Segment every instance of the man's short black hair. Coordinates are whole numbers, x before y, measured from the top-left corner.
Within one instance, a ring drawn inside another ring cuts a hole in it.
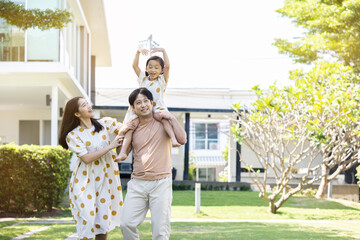
[[[133,91],[129,96],[128,101],[129,99],[129,104],[132,106],[134,106],[134,103],[138,95],[141,94],[145,96],[150,100],[153,101],[153,96],[151,92],[146,88],[144,87],[140,87],[142,88],[138,88]]]

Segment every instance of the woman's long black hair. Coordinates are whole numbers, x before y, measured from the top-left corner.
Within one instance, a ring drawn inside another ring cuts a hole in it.
[[[68,101],[65,107],[64,113],[61,125],[59,137],[59,143],[63,148],[68,149],[68,144],[67,146],[66,138],[67,134],[78,126],[80,125],[80,120],[79,118],[75,116],[75,113],[79,111],[79,99],[83,98],[81,97],[74,97]],[[95,128],[95,132],[100,132],[103,128],[103,126],[95,119],[91,118],[91,121]]]

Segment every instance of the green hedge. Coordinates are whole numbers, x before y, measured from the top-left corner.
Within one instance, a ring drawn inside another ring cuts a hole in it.
[[[6,145],[0,145],[0,211],[9,212],[22,213],[36,209],[37,211],[50,210],[61,202],[68,184],[68,180],[71,175],[69,167],[71,155],[71,152],[60,147],[48,146],[26,145],[18,146],[15,144],[11,143]]]
[[[226,184],[219,185],[215,185],[209,184],[203,182],[202,184],[201,182],[201,190],[206,190],[213,191],[211,190],[218,191],[249,191],[251,190],[250,186],[245,185],[237,186],[230,186]],[[191,190],[195,190],[195,185],[193,184],[174,184],[174,182],[172,186],[174,191]]]

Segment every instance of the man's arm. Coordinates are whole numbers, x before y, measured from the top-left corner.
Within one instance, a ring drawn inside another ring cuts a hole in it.
[[[169,120],[171,124],[177,141],[182,145],[186,144],[187,140],[187,135],[185,131],[174,115],[169,112],[165,110],[163,111],[161,111],[161,116],[163,119],[167,119]]]

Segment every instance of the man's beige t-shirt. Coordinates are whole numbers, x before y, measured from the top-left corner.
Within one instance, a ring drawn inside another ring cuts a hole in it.
[[[171,143],[170,139],[165,130],[161,122],[159,122],[154,119],[143,126],[141,123],[133,133],[132,143],[134,159],[132,178],[140,179],[145,180],[156,180],[171,176],[172,165],[171,162]]]

